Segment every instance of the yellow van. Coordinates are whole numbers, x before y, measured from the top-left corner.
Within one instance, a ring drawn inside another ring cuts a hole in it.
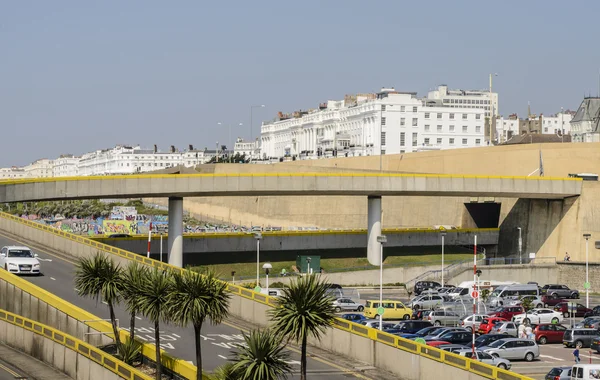
[[[399,301],[389,300],[383,300],[382,303],[383,309],[384,307],[383,319],[394,320],[403,319],[407,320],[411,318],[412,314],[412,309],[406,307],[403,303]],[[380,306],[378,300],[367,300],[365,306],[364,315],[368,318],[373,318],[378,319],[379,317],[377,310]]]

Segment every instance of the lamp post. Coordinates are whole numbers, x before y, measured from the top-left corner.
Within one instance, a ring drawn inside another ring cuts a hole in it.
[[[265,107],[264,103],[263,105],[258,105],[250,106],[250,141],[254,140],[253,139],[253,130],[252,132],[253,126],[253,109],[256,108],[263,108]]]
[[[489,76],[489,91],[490,103],[489,132],[489,138],[488,145],[492,144],[493,138],[492,139],[493,134],[492,129],[493,131],[494,110],[493,100],[492,95],[492,80],[494,76],[498,76],[498,73],[490,73]]]
[[[443,231],[441,233],[441,252],[442,256],[441,261],[441,280],[442,286],[445,286],[444,279],[444,246],[446,233],[447,232]]]
[[[265,263],[263,266],[264,271],[265,269],[266,279],[266,294],[269,295],[269,273],[272,268],[272,265],[269,263]]]
[[[310,275],[310,269],[311,257],[307,257],[307,275]]]
[[[518,233],[518,245],[519,259],[521,265],[522,263],[522,229],[521,227],[517,227]]]
[[[217,140],[216,145],[216,149],[215,153],[216,157],[216,163],[220,162],[219,161],[219,143]]]
[[[380,310],[383,310],[382,298],[383,274],[383,249],[384,243],[388,242],[387,241],[387,237],[384,235],[379,235],[381,236],[377,236],[377,240],[380,244],[380,278],[379,301],[379,306]],[[379,326],[380,332],[382,329],[383,313],[379,313]]]
[[[235,277],[236,271],[231,271],[232,279],[232,284],[235,284]]]
[[[584,286],[586,293],[586,308],[589,308],[589,293],[590,285],[589,280],[588,259],[588,247],[589,239],[592,235],[588,233],[586,233],[582,235],[585,238],[586,242],[586,281],[584,285]]]
[[[260,241],[262,238],[262,234],[260,233],[256,233],[255,232],[254,237],[255,238],[257,243],[256,248],[257,255],[256,258],[256,286],[259,286],[259,267],[260,247]]]

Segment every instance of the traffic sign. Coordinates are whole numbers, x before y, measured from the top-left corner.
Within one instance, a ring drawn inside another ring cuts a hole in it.
[[[590,283],[589,282],[585,282],[584,285],[584,289],[590,289],[591,287]]]
[[[261,292],[261,287],[257,285],[254,289],[255,292]]]
[[[426,343],[425,339],[421,338],[417,338],[414,340],[416,343],[425,344],[426,344]]]
[[[474,298],[478,298],[479,296],[479,292],[475,290],[471,292],[471,297]]]
[[[384,308],[380,306],[380,307],[377,308],[377,314],[379,315],[383,315],[385,310]]]

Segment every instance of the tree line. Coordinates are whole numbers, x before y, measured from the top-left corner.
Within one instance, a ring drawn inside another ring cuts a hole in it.
[[[197,379],[203,379],[202,350],[202,328],[206,323],[219,324],[229,316],[230,295],[227,291],[227,283],[220,280],[214,272],[209,270],[200,273],[194,270],[171,271],[145,266],[135,262],[123,267],[105,254],[99,252],[92,257],[79,259],[76,266],[75,285],[79,295],[102,301],[108,306],[118,357],[125,362],[132,365],[139,362],[141,357],[141,344],[135,340],[136,315],[141,314],[154,324],[156,356],[156,379],[162,379],[162,365],[160,355],[160,323],[168,323],[184,327],[192,326],[194,331]],[[317,274],[294,279],[278,298],[276,307],[269,311],[271,327],[242,334],[244,341],[232,354],[232,358],[210,375],[211,380],[274,380],[287,378],[292,370],[289,364],[289,352],[284,349],[289,342],[295,342],[301,345],[301,379],[306,380],[307,362],[307,341],[309,337],[320,338],[331,325],[335,317],[335,311],[327,291],[329,284]],[[122,303],[130,314],[129,336],[125,342],[121,341],[114,308]]]

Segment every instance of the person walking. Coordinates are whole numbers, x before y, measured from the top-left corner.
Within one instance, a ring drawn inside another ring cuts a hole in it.
[[[534,336],[532,328],[530,324],[528,324],[525,330],[526,338],[532,340],[534,339]]]
[[[520,324],[518,328],[518,334],[519,338],[524,339],[526,338],[525,330],[525,326],[524,324]]]
[[[568,252],[565,252],[564,262],[565,261],[570,261],[570,254],[569,256]]]
[[[576,364],[578,364],[580,363],[579,348],[578,350],[577,346],[573,352],[573,354],[575,361]]]

